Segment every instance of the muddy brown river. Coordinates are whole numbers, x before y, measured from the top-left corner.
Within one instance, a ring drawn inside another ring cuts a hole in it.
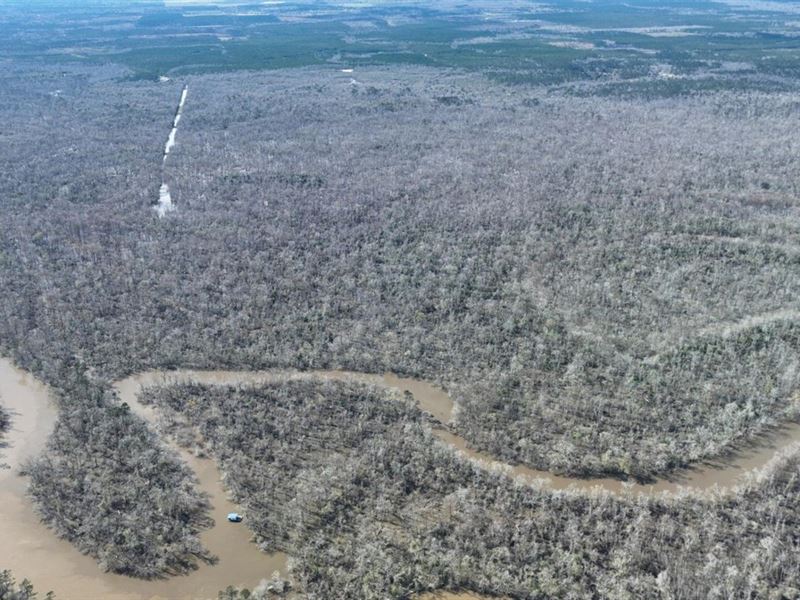
[[[0,358],[0,402],[12,412],[12,428],[6,438],[10,445],[4,452],[4,459],[13,469],[0,471],[0,569],[10,569],[18,579],[28,578],[42,595],[49,590],[55,591],[58,600],[67,600],[216,599],[218,591],[232,584],[252,588],[277,570],[286,575],[287,557],[282,554],[264,554],[250,540],[250,531],[242,524],[231,524],[225,519],[228,513],[242,510],[228,499],[213,461],[196,457],[179,449],[182,459],[195,471],[200,489],[209,494],[215,525],[199,535],[204,546],[221,560],[213,565],[203,565],[192,573],[163,580],[145,581],[101,571],[93,558],[82,554],[69,543],[58,538],[39,521],[26,495],[27,481],[15,473],[21,462],[41,451],[56,419],[56,409],[51,403],[48,388],[7,361]],[[120,383],[121,394],[134,408],[140,406],[134,397],[140,388],[129,378]]]
[[[92,558],[80,554],[71,544],[59,539],[38,520],[25,493],[27,482],[16,473],[21,462],[41,451],[55,421],[56,415],[47,387],[14,366],[7,359],[0,359],[0,402],[12,412],[12,428],[5,438],[11,446],[3,450],[5,461],[13,468],[0,472],[0,568],[11,569],[18,578],[27,578],[42,592],[52,589],[60,600],[171,598],[178,599],[216,598],[217,592],[231,584],[252,588],[275,571],[286,573],[287,557],[281,554],[263,554],[250,540],[250,531],[242,525],[230,524],[224,518],[228,512],[242,512],[227,497],[216,466],[211,460],[198,458],[179,448],[175,449],[196,474],[201,489],[210,495],[215,525],[201,534],[203,544],[220,559],[216,565],[202,565],[191,574],[157,581],[144,581],[102,572]],[[555,489],[569,488],[590,493],[631,493],[653,494],[683,490],[701,492],[714,488],[730,488],[746,474],[765,465],[778,451],[800,440],[800,424],[788,424],[760,441],[713,464],[703,464],[647,485],[625,483],[612,478],[578,479],[562,477],[520,466],[509,465],[468,449],[463,438],[442,429],[434,431],[439,439],[461,455],[480,462],[486,468],[500,470],[523,481]],[[336,371],[310,371],[278,370],[257,372],[180,370],[171,372],[151,371],[129,377],[114,384],[121,400],[128,403],[135,412],[153,425],[157,417],[155,409],[139,404],[137,395],[142,386],[186,382],[220,385],[257,384],[295,379],[315,378],[356,381],[413,394],[420,407],[445,424],[453,414],[454,403],[444,390],[430,383],[388,374],[381,375]],[[425,598],[478,598],[470,595],[442,594]]]

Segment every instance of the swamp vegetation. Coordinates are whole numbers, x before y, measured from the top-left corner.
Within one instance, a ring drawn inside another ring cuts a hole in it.
[[[516,484],[508,477],[460,457],[431,434],[429,420],[408,398],[351,382],[289,381],[257,387],[234,387],[185,384],[147,389],[142,401],[156,404],[163,417],[162,431],[220,462],[229,489],[245,509],[245,522],[263,549],[284,551],[295,557],[293,576],[308,598],[409,598],[432,589],[470,590],[510,598],[583,598],[589,590],[601,598],[749,598],[789,598],[800,591],[797,541],[791,542],[800,516],[797,451],[776,458],[760,476],[744,483],[735,495],[613,496],[605,492],[577,493]]]
[[[110,571],[148,580],[176,576],[215,560],[198,537],[212,517],[189,468],[117,395],[112,382],[141,371],[182,369],[335,369],[416,377],[442,385],[457,404],[452,427],[471,447],[506,461],[573,477],[609,476],[642,483],[703,461],[716,461],[798,418],[800,382],[800,112],[791,25],[750,36],[750,20],[725,19],[722,30],[650,29],[637,22],[591,27],[571,3],[561,14],[534,18],[540,58],[532,63],[520,48],[531,33],[528,21],[493,22],[489,43],[477,11],[456,40],[442,28],[416,28],[401,55],[375,54],[419,13],[387,14],[379,28],[336,22],[298,57],[285,55],[284,69],[222,72],[241,67],[234,48],[207,69],[154,60],[146,41],[125,33],[121,64],[91,44],[79,49],[66,32],[57,54],[36,52],[28,34],[0,41],[0,352],[52,387],[60,416],[44,452],[24,468],[35,509],[47,526]],[[358,383],[311,380],[242,387],[165,384],[143,395],[165,418],[163,434],[217,461],[259,547],[291,554],[292,593],[313,598],[404,598],[439,589],[514,598],[800,598],[798,449],[790,448],[734,492],[650,497],[553,490],[521,483],[453,453],[431,430],[432,420],[409,398]],[[135,24],[165,34],[186,19],[171,13]],[[178,101],[189,84],[177,142],[162,160]],[[714,41],[730,40],[724,57],[701,54],[698,37]],[[153,211],[165,184],[175,211]],[[4,573],[5,594],[27,593]],[[283,595],[281,579],[258,593]],[[14,415],[0,408],[0,436]],[[642,61],[614,55],[622,43]],[[754,46],[781,46],[763,58]],[[181,44],[173,60],[194,54]],[[257,38],[232,41],[252,49]]]
[[[11,573],[7,570],[0,571],[0,600],[33,600],[37,598],[37,594],[34,590],[32,585],[27,580],[17,583]],[[46,600],[51,600],[55,598],[54,594],[49,593],[43,598]]]
[[[52,527],[115,570],[142,576],[182,569],[188,554],[203,556],[194,539],[204,503],[183,485],[180,465],[158,451],[151,433],[115,404],[108,380],[150,367],[338,367],[367,372],[394,371],[438,380],[448,387],[459,405],[456,427],[470,442],[503,458],[571,474],[613,473],[646,477],[705,457],[793,415],[798,345],[793,309],[797,294],[796,139],[787,123],[799,118],[792,94],[731,93],[645,102],[577,98],[521,88],[498,89],[477,77],[418,69],[362,72],[360,85],[325,71],[196,77],[166,174],[178,209],[160,220],[150,208],[161,184],[157,166],[181,84],[122,83],[97,73],[43,71],[37,83],[6,73],[7,117],[29,125],[8,132],[9,142],[29,163],[14,162],[2,173],[8,208],[3,213],[1,279],[14,295],[0,307],[3,344],[19,363],[59,388],[63,415],[31,489]],[[38,153],[37,131],[86,178],[59,181],[58,162]],[[168,512],[157,499],[175,489],[187,490]],[[76,147],[74,133],[78,114],[89,142]],[[56,98],[36,91],[56,83],[65,90]],[[36,128],[37,114],[61,126]],[[436,98],[456,95],[471,102],[443,103]]]

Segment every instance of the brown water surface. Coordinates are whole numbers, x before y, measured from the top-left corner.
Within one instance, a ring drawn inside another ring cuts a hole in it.
[[[0,471],[0,568],[11,570],[18,579],[28,578],[41,594],[52,589],[59,600],[87,600],[194,599],[217,598],[218,591],[232,584],[252,588],[277,570],[286,575],[287,557],[279,553],[269,555],[261,552],[250,540],[250,531],[242,524],[229,524],[225,518],[228,512],[241,512],[240,508],[228,499],[213,461],[192,456],[188,452],[180,451],[181,456],[195,473],[201,490],[209,494],[215,525],[201,534],[201,541],[208,550],[220,558],[216,565],[203,565],[190,574],[162,580],[147,581],[101,571],[93,558],[82,554],[71,544],[57,537],[39,521],[26,494],[27,481],[16,473],[21,461],[36,454],[42,449],[55,421],[56,412],[51,403],[47,387],[13,366],[8,360],[0,359],[0,402],[13,412],[12,430],[6,438],[12,446],[4,450],[4,460],[12,466],[11,470]],[[139,389],[127,379],[121,391],[126,400]]]
[[[229,524],[225,519],[226,513],[241,510],[228,499],[213,461],[196,457],[181,449],[175,449],[197,476],[200,488],[210,495],[215,525],[201,535],[202,543],[221,559],[217,565],[202,565],[192,574],[156,581],[144,581],[101,572],[92,558],[80,554],[72,545],[58,538],[38,521],[25,494],[26,481],[16,474],[21,461],[40,452],[54,422],[56,414],[46,387],[16,368],[8,360],[0,359],[0,400],[14,415],[12,429],[7,438],[12,447],[5,449],[5,461],[12,465],[12,470],[0,472],[0,568],[10,568],[19,578],[28,577],[40,591],[53,589],[61,600],[169,598],[180,599],[216,598],[216,592],[230,584],[253,587],[277,569],[286,575],[286,555],[265,555],[250,540],[250,532],[242,525]],[[484,454],[468,449],[463,438],[442,428],[436,429],[435,434],[445,444],[467,458],[481,462],[485,467],[505,472],[522,482],[557,489],[596,492],[653,494],[686,490],[702,491],[718,488],[731,488],[747,473],[764,466],[778,451],[800,440],[800,424],[788,424],[755,443],[712,464],[702,464],[651,484],[630,484],[611,478],[579,479],[558,476],[517,465],[509,465]],[[335,371],[274,370],[258,372],[181,370],[177,371],[150,371],[126,378],[114,384],[122,400],[149,422],[155,423],[156,410],[138,403],[138,391],[145,385],[193,382],[211,385],[245,385],[311,378],[360,382],[412,394],[422,409],[430,413],[441,423],[447,424],[453,415],[454,403],[444,390],[428,382],[386,374],[382,375]],[[481,596],[443,593],[425,599],[475,599]]]
[[[650,483],[641,484],[610,477],[579,479],[572,477],[555,475],[547,471],[536,470],[522,465],[512,465],[495,459],[490,455],[469,449],[466,440],[460,436],[442,428],[435,430],[436,437],[463,456],[479,461],[486,467],[506,472],[522,481],[557,489],[571,489],[590,492],[603,491],[619,494],[638,493],[653,495],[664,492],[706,491],[715,488],[731,489],[749,473],[764,466],[780,450],[800,440],[800,423],[787,423],[743,448],[717,460],[699,464]],[[446,391],[432,383],[387,373],[382,375],[342,371],[321,370],[301,371],[288,369],[264,371],[204,371],[200,370],[152,371],[132,376],[118,383],[116,388],[122,392],[129,386],[194,382],[209,385],[252,385],[296,379],[320,379],[361,382],[388,389],[412,393],[421,409],[433,415],[440,423],[448,424],[453,416],[455,404]],[[135,394],[125,393],[123,399],[130,403],[135,402]]]

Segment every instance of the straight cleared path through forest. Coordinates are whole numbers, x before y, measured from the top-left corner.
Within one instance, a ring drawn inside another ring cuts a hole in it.
[[[177,132],[188,93],[188,86],[184,86],[181,95],[174,119],[172,127],[165,146],[162,163],[162,181],[159,192],[159,199],[158,203],[154,208],[161,218],[168,212],[175,210],[175,206],[172,201],[169,187],[164,178],[163,168],[166,164],[167,158],[170,152],[175,145]]]

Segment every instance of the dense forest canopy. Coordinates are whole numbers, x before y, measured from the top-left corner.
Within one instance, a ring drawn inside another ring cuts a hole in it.
[[[211,562],[215,559],[201,544],[197,534],[210,524],[209,503],[196,489],[190,470],[161,445],[141,420],[132,418],[127,407],[108,405],[90,388],[74,386],[73,393],[79,394],[80,407],[65,410],[48,442],[47,451],[28,467],[31,478],[29,493],[37,500],[37,509],[43,520],[59,535],[72,542],[82,551],[93,555],[102,569],[144,578],[152,578],[180,574],[195,569],[200,562]]]
[[[159,220],[151,209],[159,184],[160,145],[180,88],[175,84],[128,83],[46,71],[65,91],[5,103],[12,121],[58,123],[58,134],[40,125],[52,152],[40,154],[35,128],[19,127],[7,135],[18,156],[3,173],[7,198],[0,277],[14,296],[2,306],[2,339],[23,363],[58,383],[64,362],[78,362],[110,379],[152,366],[337,367],[369,372],[394,371],[439,381],[452,390],[460,408],[456,425],[476,446],[534,466],[573,474],[616,473],[646,477],[708,456],[793,414],[798,342],[796,324],[798,219],[795,207],[798,105],[793,94],[731,93],[654,100],[586,99],[529,88],[502,87],[473,76],[426,69],[390,69],[345,75],[318,70],[194,77],[178,144],[164,170],[179,210]],[[79,122],[87,141],[76,147],[73,131]],[[58,174],[85,164],[78,178]]]
[[[281,549],[296,557],[293,575],[308,598],[409,598],[416,593],[441,589],[466,589],[508,598],[671,598],[792,597],[800,588],[797,539],[791,535],[800,517],[796,456],[779,458],[759,479],[744,486],[737,497],[615,498],[603,493],[585,495],[517,485],[502,473],[491,472],[458,456],[432,436],[425,416],[408,400],[357,384],[293,381],[261,387],[237,388],[188,384],[148,389],[143,399],[162,408],[166,432],[190,446],[199,444],[220,463],[232,493],[245,507],[247,523],[264,549]]]
[[[350,6],[284,4],[242,7],[103,3],[69,6],[8,2],[0,11],[0,351],[52,386],[61,416],[43,454],[25,468],[36,509],[46,524],[108,570],[147,579],[185,573],[214,560],[198,539],[209,522],[209,505],[185,464],[115,394],[112,381],[147,369],[333,369],[412,376],[439,383],[457,403],[451,427],[476,448],[506,461],[578,477],[601,475],[646,481],[703,460],[716,460],[798,416],[800,348],[800,156],[796,4],[788,3],[594,3],[564,1],[559,4]],[[457,456],[431,435],[429,418],[409,399],[355,384],[304,381],[252,388],[164,386],[145,395],[167,418],[165,433],[217,460],[261,548],[292,554],[294,591],[312,597],[399,598],[439,588],[517,597],[797,597],[797,453],[788,452],[734,494],[716,497],[616,498],[526,487]],[[175,211],[154,211],[166,185]],[[0,405],[0,437],[10,420]]]

